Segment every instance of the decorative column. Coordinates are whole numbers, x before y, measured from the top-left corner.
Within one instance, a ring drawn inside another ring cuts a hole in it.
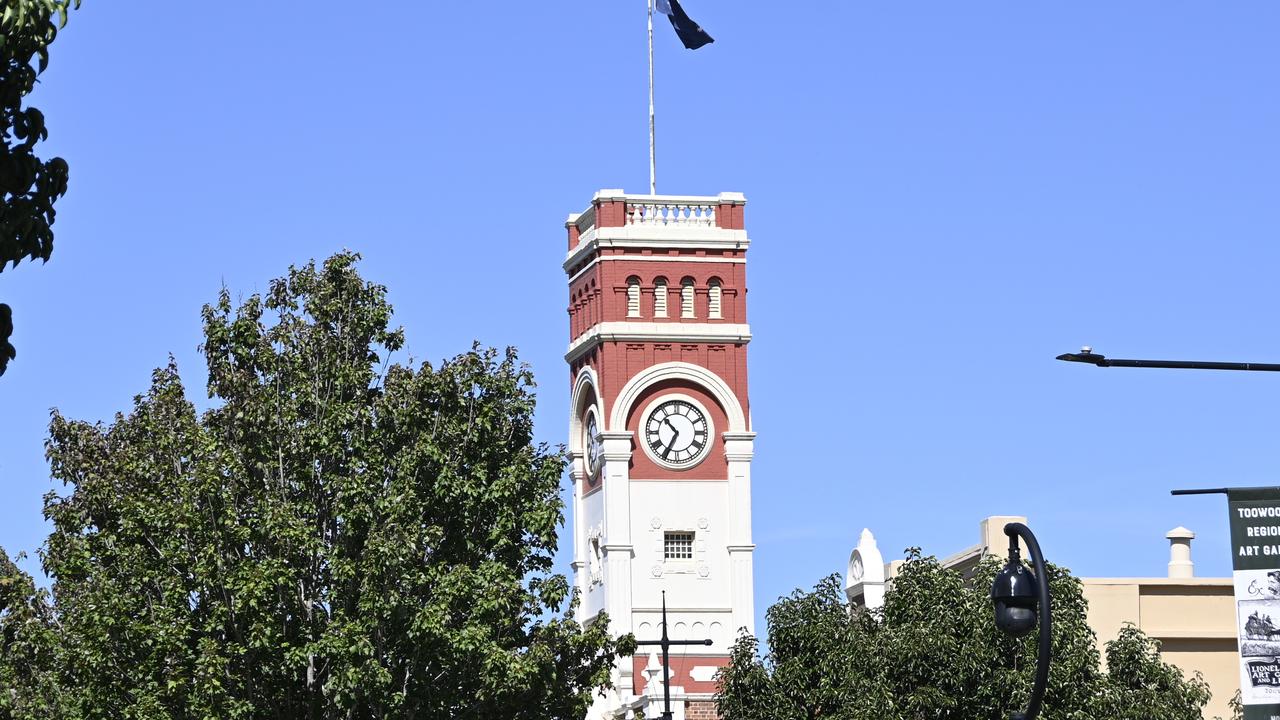
[[[582,505],[582,492],[586,477],[585,458],[583,453],[572,450],[569,454],[570,477],[573,484],[572,502],[574,539],[572,567],[574,584],[581,596],[585,598],[588,591],[590,581],[587,575],[587,558],[585,521]],[[578,613],[582,614],[584,607],[580,605]],[[583,621],[584,617],[578,617],[579,622]]]
[[[731,633],[728,642],[733,643],[744,627],[748,633],[754,634],[753,577],[753,552],[755,547],[751,537],[751,462],[754,451],[755,432],[726,432],[722,434],[728,468],[728,493],[729,513],[728,550],[730,558],[730,589],[733,612]]]
[[[602,471],[604,514],[602,546],[604,582],[606,590],[605,609],[609,616],[611,632],[616,636],[633,632],[632,607],[632,561],[634,557],[634,548],[631,536],[631,526],[629,467],[632,451],[632,433],[628,431],[607,431],[599,433],[602,440]],[[616,688],[624,699],[634,692],[633,669],[628,657],[620,663],[620,677]]]

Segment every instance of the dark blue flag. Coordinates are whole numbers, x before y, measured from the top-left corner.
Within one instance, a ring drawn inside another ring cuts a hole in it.
[[[655,6],[657,10],[667,16],[685,47],[689,49],[697,49],[714,41],[712,37],[687,15],[677,0],[656,0]]]

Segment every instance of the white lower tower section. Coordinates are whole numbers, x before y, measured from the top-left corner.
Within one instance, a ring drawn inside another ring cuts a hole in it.
[[[579,618],[590,623],[603,611],[608,614],[611,629],[617,636],[633,632],[638,640],[657,640],[661,635],[662,591],[667,593],[669,634],[672,639],[712,639],[711,647],[672,648],[673,675],[683,669],[687,678],[709,684],[721,662],[701,656],[726,656],[740,633],[754,634],[753,571],[750,488],[754,433],[738,431],[722,433],[729,474],[728,480],[633,480],[628,473],[633,447],[633,432],[601,432],[603,446],[600,489],[582,496],[583,482],[575,483],[575,582],[583,597]],[[594,706],[590,718],[626,718],[641,709],[646,717],[657,717],[661,711],[661,673],[656,674],[658,686],[637,677],[635,660],[626,657],[616,668],[613,679],[616,688]],[[679,675],[672,685],[673,706],[683,707],[685,700],[710,701],[713,694],[705,687],[696,692],[693,682],[678,683]],[[668,534],[693,536],[691,558],[675,560],[665,557]],[[644,647],[636,655],[650,664],[652,647]]]

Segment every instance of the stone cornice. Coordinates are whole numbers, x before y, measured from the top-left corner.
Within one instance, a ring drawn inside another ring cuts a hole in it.
[[[567,256],[563,264],[564,271],[568,274],[571,269],[601,248],[671,248],[720,251],[727,250],[748,250],[750,241],[745,230],[733,230],[716,227],[656,226],[626,226],[618,227],[592,228],[583,234],[578,244]]]
[[[607,462],[626,462],[631,459],[632,451],[632,442],[633,432],[624,430],[622,431],[601,431],[599,434],[602,446],[601,459]]]
[[[655,342],[688,343],[744,344],[751,342],[751,334],[749,324],[725,323],[694,323],[672,322],[664,323],[642,322],[599,322],[571,343],[564,359],[571,363],[603,342],[630,342],[634,341]]]

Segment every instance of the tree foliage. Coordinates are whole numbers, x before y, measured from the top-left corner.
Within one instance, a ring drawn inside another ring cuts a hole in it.
[[[53,582],[53,611],[27,586],[18,594],[38,617],[29,624],[57,636],[54,662],[21,661],[55,673],[62,695],[55,715],[35,713],[36,699],[0,709],[0,717],[143,718],[580,718],[607,674],[618,649],[602,621],[584,629],[571,618],[576,603],[563,576],[550,573],[563,510],[559,495],[562,455],[532,441],[533,379],[514,354],[478,348],[438,365],[387,366],[387,356],[403,344],[382,287],[364,282],[355,271],[356,255],[344,254],[291,272],[234,310],[227,291],[203,311],[209,391],[216,407],[197,415],[173,364],[155,371],[150,389],[107,427],[53,415],[47,452],[54,473],[71,491],[45,499],[54,528],[42,557]]]
[[[80,5],[80,0],[1,0],[0,5],[0,272],[11,263],[15,266],[23,259],[49,260],[53,246],[54,203],[67,190],[68,166],[62,158],[41,159],[35,153],[35,144],[48,138],[44,116],[37,108],[22,105],[49,62],[48,48],[66,22],[69,10]],[[12,333],[12,314],[9,306],[0,302],[0,376],[17,353],[9,340]]]
[[[56,622],[47,592],[36,588],[30,576],[22,572],[6,553],[0,550],[0,718],[37,718],[58,716],[62,695],[55,671],[57,647]]]
[[[993,561],[982,565],[971,581],[912,550],[879,611],[850,610],[839,576],[826,577],[810,592],[796,591],[767,610],[769,655],[761,658],[755,638],[742,637],[734,647],[730,664],[722,673],[718,707],[724,720],[996,720],[1025,707],[1035,668],[1037,635],[1014,640],[997,630],[987,591],[998,567]],[[1080,583],[1066,571],[1051,565],[1048,570],[1053,603],[1053,661],[1042,717],[1046,720],[1198,720],[1210,694],[1201,678],[1184,679],[1178,668],[1162,663],[1156,643],[1131,626],[1106,645],[1108,672],[1102,672],[1094,634],[1086,622],[1086,605]]]

